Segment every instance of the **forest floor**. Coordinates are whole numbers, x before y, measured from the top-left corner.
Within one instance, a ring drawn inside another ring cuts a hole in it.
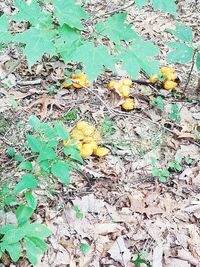
[[[148,103],[158,95],[156,88],[137,84],[133,85],[132,94],[135,99],[135,110],[124,114],[111,114],[104,104],[110,106],[115,104],[106,88],[109,80],[122,78],[127,74],[120,72],[114,77],[109,71],[100,76],[92,89],[99,97],[84,89],[78,91],[65,89],[58,85],[65,68],[64,63],[54,60],[40,62],[29,71],[25,58],[1,83],[0,92],[0,176],[1,184],[11,185],[19,181],[21,174],[17,168],[18,163],[6,155],[8,146],[13,147],[17,154],[27,155],[25,136],[30,129],[27,123],[31,115],[41,115],[46,123],[59,118],[71,130],[80,119],[88,120],[100,130],[104,137],[104,143],[112,152],[104,158],[89,157],[81,167],[79,172],[72,172],[71,183],[68,188],[43,179],[40,190],[37,191],[38,205],[34,219],[44,223],[54,232],[48,240],[49,247],[36,266],[68,267],[96,267],[100,266],[119,267],[149,266],[158,267],[193,267],[200,266],[200,126],[200,112],[199,101],[200,93],[197,89],[198,73],[194,70],[183,99],[165,90],[159,91],[163,98],[164,109],[160,110]],[[166,65],[165,59],[168,49],[165,44],[174,38],[163,29],[174,27],[178,21],[192,27],[197,43],[200,39],[199,27],[200,23],[199,15],[200,5],[196,0],[179,0],[177,6],[179,17],[175,18],[161,12],[155,12],[150,4],[139,11],[135,6],[128,8],[128,22],[133,24],[136,30],[144,40],[150,40],[157,44],[161,50],[161,64]],[[156,166],[161,169],[166,169],[169,162],[174,161],[177,156],[182,157],[180,170],[170,170],[170,176],[166,183],[159,182],[159,178],[153,176],[151,158],[157,158]],[[91,14],[96,14],[96,9],[103,18],[105,13],[126,5],[126,1],[110,1],[93,1],[86,5]],[[21,56],[17,52],[11,49],[0,56],[0,77],[5,75]],[[176,92],[183,92],[192,64],[185,65],[174,64],[174,69],[180,81]],[[43,104],[45,95],[59,103],[61,110],[51,103],[47,110],[33,102],[40,99]],[[0,223],[5,221],[13,223],[16,219],[11,209],[4,212],[0,211]],[[180,122],[173,123],[168,116],[175,102],[179,108]],[[9,257],[4,257],[0,266],[30,266],[27,260],[22,259],[16,264],[10,262]],[[12,12],[11,6],[0,2],[0,9],[6,13]],[[83,216],[82,220],[78,218],[71,206],[77,206]],[[89,244],[89,252],[83,253],[80,248],[80,243]],[[58,91],[51,94],[47,90],[52,86],[58,86]],[[121,109],[115,105],[116,110]]]

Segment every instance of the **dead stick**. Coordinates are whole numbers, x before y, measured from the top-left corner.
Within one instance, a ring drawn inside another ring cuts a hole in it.
[[[188,76],[187,82],[183,91],[184,93],[186,91],[190,81],[192,72],[194,68],[195,62],[195,56],[197,52],[197,48],[196,50],[194,50],[192,61],[192,65]]]

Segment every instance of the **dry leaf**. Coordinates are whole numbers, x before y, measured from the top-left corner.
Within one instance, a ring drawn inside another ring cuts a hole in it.
[[[124,242],[124,238],[121,236],[119,236],[115,242],[109,250],[108,253],[112,256],[110,257],[116,261],[116,262],[120,262],[122,265],[123,266],[127,267],[128,265],[128,263],[131,259],[131,255],[132,255],[128,249],[126,247]]]

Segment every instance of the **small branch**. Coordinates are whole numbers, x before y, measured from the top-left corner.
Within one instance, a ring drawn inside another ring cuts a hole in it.
[[[4,76],[0,78],[0,83],[2,81],[10,75],[21,63],[24,58],[23,57],[17,61]]]
[[[103,13],[105,14],[100,15],[96,15],[90,20],[93,21],[95,19],[104,17],[105,16],[113,14],[126,9],[130,7],[135,3],[133,2],[129,3],[128,5],[122,6],[114,10]]]
[[[33,86],[34,85],[38,85],[42,83],[42,79],[36,79],[38,80],[24,81],[19,81],[18,80],[17,85],[22,86],[29,86],[29,85]]]
[[[186,91],[190,81],[192,72],[194,68],[195,62],[195,57],[197,52],[197,48],[196,50],[194,50],[192,61],[192,65],[188,76],[187,82],[184,89],[183,90],[184,93]]]

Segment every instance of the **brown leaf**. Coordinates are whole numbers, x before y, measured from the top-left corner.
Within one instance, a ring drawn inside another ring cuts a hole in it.
[[[31,103],[28,107],[28,109],[30,109],[34,106],[37,105],[41,105],[40,111],[38,115],[41,117],[41,121],[42,120],[47,117],[48,107],[49,105],[53,106],[54,105],[58,108],[62,110],[64,109],[61,106],[62,103],[59,102],[61,101],[60,99],[55,97],[54,99],[52,96],[50,96],[45,94],[43,95],[39,98]]]

